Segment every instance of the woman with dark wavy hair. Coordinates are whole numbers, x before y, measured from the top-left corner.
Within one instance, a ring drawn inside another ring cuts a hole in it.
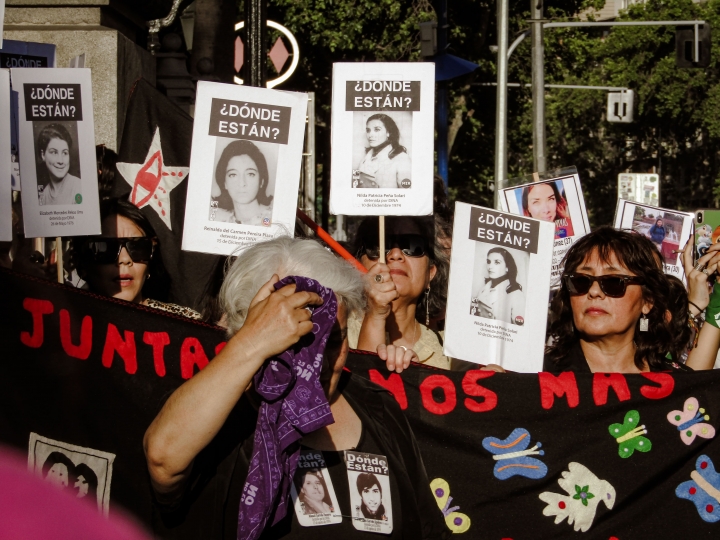
[[[70,174],[71,158],[70,154],[73,144],[72,138],[66,127],[61,123],[54,123],[44,127],[38,135],[36,148],[39,160],[45,166],[39,166],[37,171],[38,183],[38,197],[40,206],[82,204],[82,183],[80,178]]]
[[[395,121],[388,114],[378,113],[369,117],[366,123],[366,135],[368,143],[366,154],[360,163],[353,179],[353,187],[368,188],[407,188],[411,186],[411,161],[406,148],[400,144],[400,131]]]
[[[692,371],[688,367],[666,359],[667,353],[679,349],[675,335],[677,327],[673,321],[676,311],[670,300],[671,287],[662,270],[662,260],[655,246],[648,238],[632,232],[602,227],[577,241],[565,256],[561,288],[552,303],[550,331],[551,343],[546,349],[543,371],[615,372],[630,373],[673,370]]]
[[[486,268],[487,276],[484,281],[482,289],[473,294],[472,314],[483,317],[519,325],[524,325],[525,298],[522,287],[517,281],[518,268],[512,254],[500,246],[489,249],[486,255]]]

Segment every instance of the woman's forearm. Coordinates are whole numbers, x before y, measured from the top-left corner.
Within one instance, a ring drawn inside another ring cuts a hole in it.
[[[366,314],[362,323],[358,339],[357,350],[362,350],[376,352],[379,345],[386,344],[386,318],[372,315]]]
[[[698,338],[697,346],[690,351],[686,364],[694,370],[708,370],[713,368],[720,345],[720,329],[706,322],[701,329]]]

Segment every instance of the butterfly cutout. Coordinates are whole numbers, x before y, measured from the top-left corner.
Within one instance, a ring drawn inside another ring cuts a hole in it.
[[[674,410],[667,414],[667,418],[670,423],[676,426],[680,433],[681,439],[686,445],[690,445],[694,441],[697,436],[707,439],[715,437],[715,428],[709,424],[702,422],[710,419],[709,415],[704,414],[706,409],[699,408],[698,399],[691,397],[686,400],[682,411]]]
[[[493,454],[493,459],[497,461],[493,471],[496,478],[504,480],[516,475],[520,475],[533,479],[543,478],[547,473],[547,466],[538,459],[528,456],[533,455],[544,455],[544,450],[537,450],[543,445],[539,442],[533,447],[527,450],[531,439],[529,432],[523,428],[515,428],[509,437],[503,440],[493,437],[487,437],[483,439],[482,444],[484,448]]]
[[[716,471],[712,460],[706,455],[702,455],[697,458],[695,466],[696,469],[690,473],[691,479],[680,484],[676,489],[675,493],[677,497],[692,501],[695,505],[699,515],[704,521],[713,523],[720,520],[720,475]]]
[[[618,444],[618,453],[621,458],[627,458],[631,456],[635,450],[642,452],[647,452],[651,450],[652,444],[650,440],[642,435],[647,434],[647,430],[644,425],[638,426],[640,416],[638,410],[631,410],[626,413],[623,424],[615,423],[610,425],[608,429],[610,434],[615,438]]]
[[[443,514],[447,527],[455,534],[460,534],[466,532],[471,527],[471,519],[465,514],[457,511],[461,507],[457,506],[449,507],[453,499],[450,495],[450,488],[448,482],[441,478],[436,478],[430,484],[430,486],[436,501]]]

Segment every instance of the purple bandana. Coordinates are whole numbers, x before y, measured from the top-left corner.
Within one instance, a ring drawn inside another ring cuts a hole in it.
[[[290,283],[296,283],[296,291],[311,291],[321,296],[323,303],[312,312],[313,332],[301,338],[298,344],[264,363],[254,378],[254,386],[261,399],[254,439],[253,453],[241,500],[238,519],[238,540],[253,540],[259,537],[274,511],[273,526],[287,514],[290,486],[297,466],[300,449],[299,440],[305,435],[334,422],[328,401],[319,381],[323,363],[323,355],[328,338],[337,316],[337,302],[333,291],[308,278],[288,276],[275,285],[276,290]]]

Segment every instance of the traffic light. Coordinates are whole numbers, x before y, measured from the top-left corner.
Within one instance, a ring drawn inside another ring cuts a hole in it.
[[[698,31],[699,45],[699,57],[696,62],[693,57],[695,46],[695,35],[694,26],[677,26],[675,35],[676,47],[676,66],[682,68],[704,68],[710,66],[711,44],[711,25],[707,22],[699,27]]]

